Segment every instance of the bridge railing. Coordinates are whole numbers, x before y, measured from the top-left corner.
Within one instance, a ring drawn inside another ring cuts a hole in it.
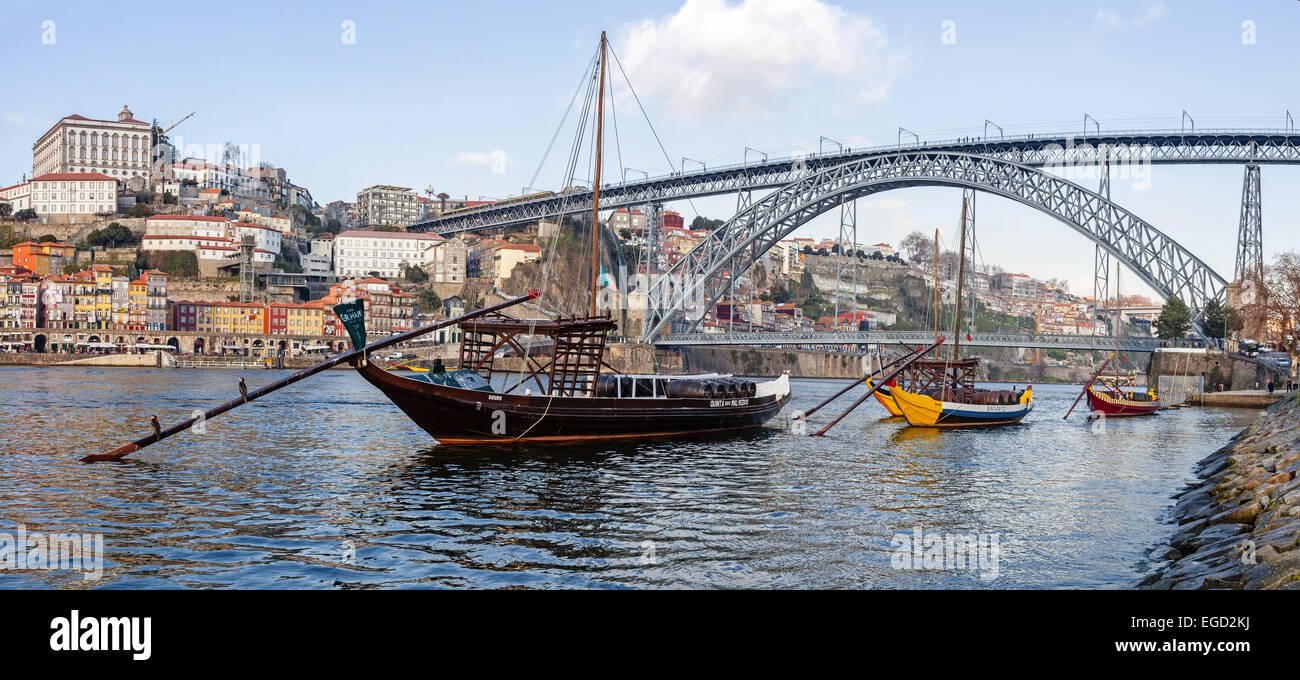
[[[1134,128],[1087,133],[1068,132],[1021,133],[997,138],[974,135],[922,141],[909,144],[885,144],[856,147],[826,153],[812,152],[805,153],[795,152],[780,156],[773,155],[767,161],[750,163],[744,161],[713,165],[685,172],[673,170],[656,174],[645,174],[633,181],[606,182],[601,185],[602,190],[636,187],[671,179],[697,177],[761,167],[767,167],[805,160],[844,159],[868,155],[952,147],[968,147],[972,145],[1004,145],[1022,142],[1040,142],[1061,139],[1088,139],[1141,136],[1150,137],[1201,137],[1223,135],[1270,135],[1293,137],[1300,143],[1300,132],[1284,129],[1256,128],[1204,128],[1195,130]],[[512,204],[517,205],[549,199],[542,197]],[[508,196],[505,200],[520,196]]]
[[[923,344],[933,341],[934,333],[926,331],[897,331],[825,332],[818,331],[786,332],[757,331],[753,332],[706,333],[678,333],[665,335],[655,340],[655,344],[672,346],[691,345],[806,345],[810,346],[861,345]],[[1059,334],[1020,334],[982,333],[972,335],[968,341],[962,333],[960,343],[969,346],[1079,349],[1099,351],[1114,350],[1116,345],[1114,337],[1095,335]],[[1119,340],[1120,351],[1153,351],[1162,347],[1206,347],[1203,342],[1196,340],[1163,341],[1158,338],[1126,337]],[[950,333],[940,332],[946,343],[951,345],[956,337]]]

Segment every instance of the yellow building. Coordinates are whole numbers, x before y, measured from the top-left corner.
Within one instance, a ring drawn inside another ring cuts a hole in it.
[[[105,265],[93,265],[90,269],[94,276],[96,293],[95,311],[94,316],[90,321],[93,328],[111,328],[112,312],[113,275],[112,267]]]
[[[148,305],[147,286],[145,280],[141,278],[130,282],[128,286],[128,328],[132,330],[144,330]]]

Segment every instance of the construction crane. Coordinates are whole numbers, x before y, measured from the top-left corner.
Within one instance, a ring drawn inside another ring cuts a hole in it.
[[[167,160],[162,158],[162,144],[171,145],[166,134],[196,114],[195,110],[163,129],[155,118],[151,126],[151,146],[153,157],[153,181],[155,182],[166,179],[166,168],[163,162]]]

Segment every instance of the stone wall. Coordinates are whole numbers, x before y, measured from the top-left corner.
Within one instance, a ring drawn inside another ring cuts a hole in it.
[[[789,371],[792,377],[836,378],[850,378],[861,377],[864,371],[863,353],[838,353],[785,349],[767,349],[727,346],[691,346],[681,348],[682,370],[686,372],[713,372],[762,377],[779,375],[784,371]]]
[[[1202,354],[1179,352],[1153,352],[1147,371],[1150,385],[1159,385],[1159,376],[1203,376],[1206,391],[1210,390],[1212,386],[1221,383],[1229,390],[1250,390],[1262,388],[1267,381],[1269,372],[1257,362],[1231,353],[1213,351]]]

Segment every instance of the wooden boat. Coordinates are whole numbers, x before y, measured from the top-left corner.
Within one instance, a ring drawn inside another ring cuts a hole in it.
[[[150,420],[153,433],[104,453],[84,456],[82,462],[114,461],[269,393],[338,365],[350,364],[420,427],[443,443],[500,445],[515,442],[561,442],[671,437],[735,431],[758,427],[776,415],[791,397],[788,373],[760,383],[714,374],[688,376],[616,374],[604,360],[606,340],[617,324],[607,313],[596,314],[599,274],[601,158],[606,39],[602,32],[599,61],[600,95],[597,103],[596,166],[593,188],[589,311],[586,316],[554,319],[524,319],[505,316],[503,310],[543,296],[539,289],[462,315],[366,344],[364,300],[353,300],[332,307],[349,336],[353,349],[252,391],[240,379],[240,396],[164,429],[156,417]],[[437,362],[426,370],[404,365],[385,370],[376,359],[380,350],[451,325],[460,325],[460,366],[449,372]],[[499,370],[495,361],[510,351],[523,368]],[[522,348],[548,346],[537,355]]]
[[[601,156],[603,129],[606,39],[602,32],[598,63],[599,93],[596,103],[596,162],[591,219],[590,299],[587,316],[553,319],[517,319],[494,313],[461,324],[459,368],[451,374],[431,372],[389,372],[369,361],[358,363],[357,370],[426,432],[445,444],[496,444],[512,442],[557,442],[667,437],[734,431],[757,427],[776,415],[791,397],[788,374],[758,384],[725,376],[620,375],[614,372],[604,360],[606,340],[617,324],[607,313],[597,314],[599,279]],[[524,367],[513,371],[497,369],[495,360],[510,351]],[[524,347],[549,347],[540,357]]]
[[[1121,325],[1119,304],[1115,304],[1114,334],[1116,349],[1096,371],[1085,386],[1083,392],[1087,395],[1089,407],[1092,413],[1112,417],[1125,417],[1151,415],[1161,410],[1163,403],[1153,390],[1149,389],[1141,393],[1135,389],[1136,381],[1134,375],[1120,375],[1119,362],[1115,362],[1115,370],[1112,375],[1105,376],[1101,375],[1107,364],[1115,360],[1115,356],[1119,353],[1119,336]],[[1115,271],[1116,281],[1116,300],[1121,299],[1119,293],[1121,271],[1117,262]]]
[[[1033,408],[1032,389],[1029,385],[1023,390],[990,390],[975,387],[976,372],[980,362],[978,358],[960,358],[959,346],[960,334],[957,328],[949,360],[934,358],[912,362],[902,374],[897,384],[891,386],[890,395],[909,425],[944,428],[1001,426],[1019,423]],[[961,256],[959,263],[955,319],[961,320],[962,284],[965,266],[967,215],[967,199],[963,197],[961,226]],[[939,310],[937,299],[938,277],[936,264],[935,298],[936,338]]]
[[[1108,377],[1099,379],[1087,386],[1086,390],[1090,411],[1103,414],[1107,417],[1115,417],[1149,415],[1161,410],[1162,402],[1153,391],[1140,392],[1135,389],[1131,381],[1119,381]]]
[[[943,428],[994,426],[1014,424],[1023,419],[1033,408],[1032,387],[1028,386],[1023,390],[994,390],[974,388],[974,375],[980,359],[968,358],[950,361],[931,359],[917,362],[910,368],[911,376],[906,382],[911,389],[895,386],[891,391],[892,397],[910,426],[945,427]]]
[[[403,374],[385,370],[372,362],[363,362],[356,368],[365,379],[379,389],[415,423],[443,444],[471,444],[521,442],[560,442],[667,437],[734,431],[757,427],[776,415],[790,398],[789,375],[756,384],[723,375],[630,375],[601,373],[605,334],[616,326],[608,317],[543,320],[493,316],[461,324],[460,369],[443,373]],[[520,352],[530,363],[527,371],[500,370],[494,365],[501,347],[520,347],[521,336],[552,338],[556,352],[543,364]],[[752,384],[752,391],[743,391],[743,384]]]

